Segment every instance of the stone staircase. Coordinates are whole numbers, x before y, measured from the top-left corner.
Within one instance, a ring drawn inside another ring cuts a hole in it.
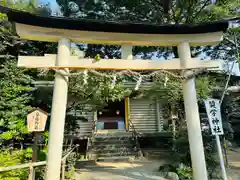
[[[136,157],[138,153],[137,152],[136,141],[135,137],[133,137],[131,132],[110,130],[109,131],[103,130],[105,131],[99,131],[93,135],[88,144],[88,152],[87,152],[89,160],[128,160],[128,159]]]

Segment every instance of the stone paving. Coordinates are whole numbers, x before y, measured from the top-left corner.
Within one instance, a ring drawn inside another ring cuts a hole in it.
[[[227,152],[228,162],[229,160],[229,165],[234,168],[239,168],[240,170],[240,148],[236,149],[233,149],[235,150],[229,151]]]
[[[82,180],[166,180],[164,177],[163,179],[158,171],[157,173],[157,169],[163,162],[151,160],[147,160],[143,161],[120,162],[95,162],[90,165],[81,166],[76,174],[76,179]],[[227,173],[230,180],[240,180],[240,148],[233,151],[228,151],[229,168],[227,168]],[[221,171],[219,166],[219,176],[221,176]]]
[[[79,180],[83,179],[86,180],[167,180],[164,178],[160,177],[160,173],[156,171],[159,166],[159,162],[147,161],[139,161],[137,162],[96,162],[95,164],[86,166],[81,168],[80,169],[76,174],[76,179]]]
[[[228,156],[229,168],[228,167],[227,172],[229,176],[230,178],[231,176],[230,180],[239,180],[240,178],[240,148],[237,148],[231,151],[228,151],[227,156]]]

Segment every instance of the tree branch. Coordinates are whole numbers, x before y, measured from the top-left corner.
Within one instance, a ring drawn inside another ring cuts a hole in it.
[[[164,13],[163,15],[162,11],[159,10],[158,12],[160,13],[160,16],[163,23],[165,23],[164,18]],[[160,1],[158,0],[156,1],[155,1],[158,6],[161,7],[162,5],[161,4],[161,0]]]
[[[204,5],[200,8],[198,12],[195,13],[195,17],[194,15],[191,20],[196,19],[194,18],[198,18],[197,17],[201,12],[208,4],[208,0],[206,1],[205,1]]]
[[[69,112],[76,103],[76,101],[72,101],[74,102],[70,105],[68,105],[68,109],[67,107],[66,112]]]
[[[226,36],[223,38],[233,45],[236,46],[235,42],[227,37]]]
[[[182,20],[180,18],[182,17],[183,9],[184,11],[183,4],[181,4],[182,9],[181,7],[179,15],[179,16],[175,18],[177,19],[174,19],[176,24],[180,24],[178,23]],[[179,2],[180,4],[180,1]],[[176,6],[177,8],[177,5]]]
[[[178,19],[177,21],[176,17],[176,12],[175,14],[176,10],[175,12],[173,7],[171,7],[172,15],[172,17],[175,23],[177,24]]]

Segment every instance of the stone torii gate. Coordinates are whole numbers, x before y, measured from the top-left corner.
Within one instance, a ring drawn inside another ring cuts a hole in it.
[[[17,34],[23,39],[51,42],[58,42],[58,51],[57,55],[53,55],[41,57],[36,57],[19,56],[18,66],[30,68],[53,68],[66,73],[69,68],[88,69],[107,70],[111,69],[118,70],[126,69],[137,70],[157,70],[161,69],[172,70],[183,70],[183,74],[186,76],[192,73],[192,69],[219,67],[219,61],[201,61],[197,58],[191,58],[190,46],[214,45],[222,40],[223,33],[228,27],[228,21],[215,22],[196,25],[158,25],[134,23],[114,22],[107,22],[81,19],[77,20],[55,17],[47,17],[35,15],[25,12],[18,11],[10,9],[4,9],[10,21],[14,23]],[[50,133],[48,151],[46,180],[59,180],[62,151],[62,146],[64,135],[64,129],[68,87],[68,77],[64,77],[56,72],[55,78],[50,127]],[[184,80],[183,84],[184,102],[190,148],[193,171],[195,180],[207,180],[208,176],[206,168],[205,158],[199,116],[194,77]],[[97,62],[92,59],[87,59],[70,56],[70,42],[76,42],[94,44],[122,45],[122,59],[118,60],[114,59],[103,59]],[[132,46],[178,46],[178,51],[179,59],[174,59],[167,61],[137,60],[128,61],[132,58]]]

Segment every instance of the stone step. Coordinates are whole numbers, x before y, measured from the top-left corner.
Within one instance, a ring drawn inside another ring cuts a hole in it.
[[[105,130],[96,130],[98,131],[93,134],[115,134],[113,135],[120,134],[132,134],[132,132],[128,132],[125,130],[115,129],[117,130],[109,130],[103,129]]]
[[[118,158],[120,159],[126,157],[124,158],[133,157],[137,157],[138,153],[136,152],[132,152],[122,153],[116,152],[118,153],[114,152],[116,153],[106,153],[102,154],[96,153],[90,153],[88,157],[88,158],[92,160],[105,159],[118,159]]]
[[[141,149],[145,152],[149,152],[158,153],[168,152],[172,152],[172,147],[168,148],[159,148],[153,149],[155,148],[151,149]]]
[[[117,139],[121,140],[130,139],[136,139],[132,136],[93,136],[92,140],[93,139],[101,140],[104,139],[109,139],[113,140]]]
[[[122,144],[120,145],[127,144],[131,144],[136,143],[136,140],[132,139],[94,139],[90,142],[95,145],[111,144]]]
[[[126,158],[126,156],[131,156],[135,157],[137,155],[136,148],[136,139],[133,137],[131,132],[108,131],[107,131],[103,130],[105,131],[99,131],[95,134],[94,135],[91,140],[91,144],[88,148],[89,156],[92,159],[97,159],[101,158],[106,159],[106,158],[111,159],[118,159],[122,157]]]
[[[103,133],[99,134],[100,133],[94,135],[95,138],[100,138],[113,137],[113,138],[118,137],[133,137],[132,133],[123,133],[109,134],[101,134]]]
[[[92,144],[95,146],[90,147],[92,150],[92,147],[103,148],[101,149],[108,148],[110,149],[115,148],[122,148],[120,147],[132,148],[136,146],[136,144],[134,143],[130,143],[120,144],[122,143],[114,144],[96,144],[98,143],[94,144],[96,143]]]
[[[131,156],[135,156],[138,154],[135,152],[116,152],[114,153],[108,153],[98,154],[98,157],[100,158],[103,157],[101,158],[108,157],[116,157]]]
[[[164,150],[160,151],[162,150],[156,151],[145,151],[143,150],[144,153],[150,153],[157,154],[168,153],[173,152],[171,150],[167,151],[166,149],[166,151]]]
[[[97,159],[97,161],[112,162],[118,162],[121,161],[119,162],[129,161],[136,158],[134,157],[136,156],[114,156],[110,157],[101,157]]]
[[[87,166],[91,166],[96,164],[95,160],[78,160],[75,165],[75,168],[80,169]]]
[[[153,149],[151,150],[142,150],[144,156],[150,158],[160,158],[158,157],[165,158],[167,157],[171,158],[172,152],[173,152],[172,149],[163,149],[165,150],[161,149]]]
[[[91,149],[89,152],[100,154],[116,153],[123,153],[127,152],[128,153],[133,153],[131,152],[135,153],[136,151],[136,149],[134,148],[123,148],[119,149]]]

